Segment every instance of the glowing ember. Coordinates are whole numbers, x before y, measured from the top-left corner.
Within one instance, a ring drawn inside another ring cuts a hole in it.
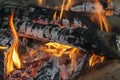
[[[93,54],[91,58],[90,57],[89,65],[93,67],[94,65],[100,63],[104,61],[105,57],[103,55],[102,57],[97,55]]]
[[[14,66],[17,68],[21,68],[21,65],[19,57],[17,53],[18,51],[18,36],[14,27],[13,21],[14,13],[12,13],[9,18],[9,25],[11,29],[11,31],[13,34],[14,42],[13,43],[6,54],[5,53],[6,60],[5,58],[6,62],[5,60],[6,64],[6,70],[8,73],[14,70]]]

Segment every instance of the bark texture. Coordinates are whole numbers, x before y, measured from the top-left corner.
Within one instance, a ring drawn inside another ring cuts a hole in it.
[[[114,58],[119,58],[120,56],[120,36],[116,34],[108,32],[101,31],[89,29],[79,28],[74,29],[68,28],[61,28],[57,25],[50,24],[48,25],[35,23],[33,22],[20,21],[15,23],[16,29],[18,32],[18,34],[23,34],[33,37],[35,37],[50,40],[48,41],[53,41],[69,45],[74,46],[75,46],[82,49],[83,50],[91,51],[94,52],[99,55],[103,55],[107,57]]]

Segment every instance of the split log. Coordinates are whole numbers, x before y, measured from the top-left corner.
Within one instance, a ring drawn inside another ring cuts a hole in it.
[[[69,45],[77,47],[83,50],[91,51],[99,55],[105,56],[111,58],[120,58],[120,36],[116,34],[108,32],[109,33],[102,31],[95,30],[89,29],[78,28],[74,29],[66,28],[61,28],[57,25],[49,24],[49,25],[34,23],[35,22],[20,21],[19,23],[19,21],[15,23],[16,29],[18,32],[18,34],[22,34],[32,36],[30,37],[35,37],[50,40],[48,41],[53,41]]]

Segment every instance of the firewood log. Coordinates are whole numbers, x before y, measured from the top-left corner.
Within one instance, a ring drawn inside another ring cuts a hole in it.
[[[105,56],[111,58],[120,58],[120,36],[118,34],[107,32],[90,29],[78,28],[73,29],[69,28],[61,28],[57,25],[51,24],[47,24],[49,25],[42,24],[26,21],[19,21],[15,23],[16,30],[18,31],[18,34],[22,34],[30,36],[34,38],[34,37],[39,38],[46,39],[50,41],[53,41],[69,45],[77,47],[83,50],[91,51],[99,55]]]
[[[15,12],[15,19],[13,20],[23,20],[32,21],[36,21],[34,20],[40,21],[44,23],[52,24],[54,23],[55,25],[55,20],[54,22],[53,17],[56,11],[57,11],[56,15],[56,19],[55,17],[57,23],[62,26],[63,25],[67,22],[66,26],[64,27],[68,27],[70,24],[71,26],[74,25],[73,27],[80,27],[87,26],[88,28],[99,29],[99,27],[97,23],[95,23],[91,20],[90,19],[88,14],[86,13],[81,13],[70,11],[64,11],[63,13],[62,20],[59,19],[60,13],[61,11],[59,10],[46,8],[35,6],[28,6],[30,7],[25,7],[21,9],[20,8],[16,8],[12,7],[14,8],[9,7],[1,7],[0,12],[0,16],[1,14],[0,19],[1,17],[0,22],[2,26],[3,22],[5,25],[5,22],[9,19],[7,19],[9,15],[13,10],[13,9],[15,10],[14,14]]]
[[[20,8],[10,7],[4,6],[0,8],[0,25],[2,25],[7,24],[8,20],[8,17],[13,9],[15,10],[15,15],[14,19],[15,21],[18,20],[22,20],[31,21],[38,22],[46,24],[46,23],[49,24],[56,24],[56,22],[54,22],[53,18],[54,14],[56,11],[57,10],[53,9],[44,8],[36,6],[32,6]],[[90,16],[92,16],[86,13],[82,13],[70,11],[64,11],[63,14],[62,20],[57,19],[58,18],[59,18],[60,11],[58,9],[57,11],[57,15],[56,13],[57,18],[56,19],[58,25],[60,25],[66,27],[70,27],[68,26],[75,27],[86,27],[92,29],[99,29],[99,24],[95,23],[96,22],[91,21]],[[110,26],[112,31],[118,33],[120,33],[119,30],[120,30],[119,25],[120,18],[115,16],[110,16],[110,18],[108,17],[107,19],[109,23],[110,21]],[[8,28],[8,26],[1,26],[0,28]]]

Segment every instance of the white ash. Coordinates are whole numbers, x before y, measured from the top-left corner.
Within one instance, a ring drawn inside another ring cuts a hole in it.
[[[70,10],[73,11],[78,12],[82,12],[95,13],[93,12],[101,13],[103,10],[103,8],[101,4],[100,3],[96,3],[88,2],[87,3],[83,3],[83,4],[72,7],[71,8]]]

